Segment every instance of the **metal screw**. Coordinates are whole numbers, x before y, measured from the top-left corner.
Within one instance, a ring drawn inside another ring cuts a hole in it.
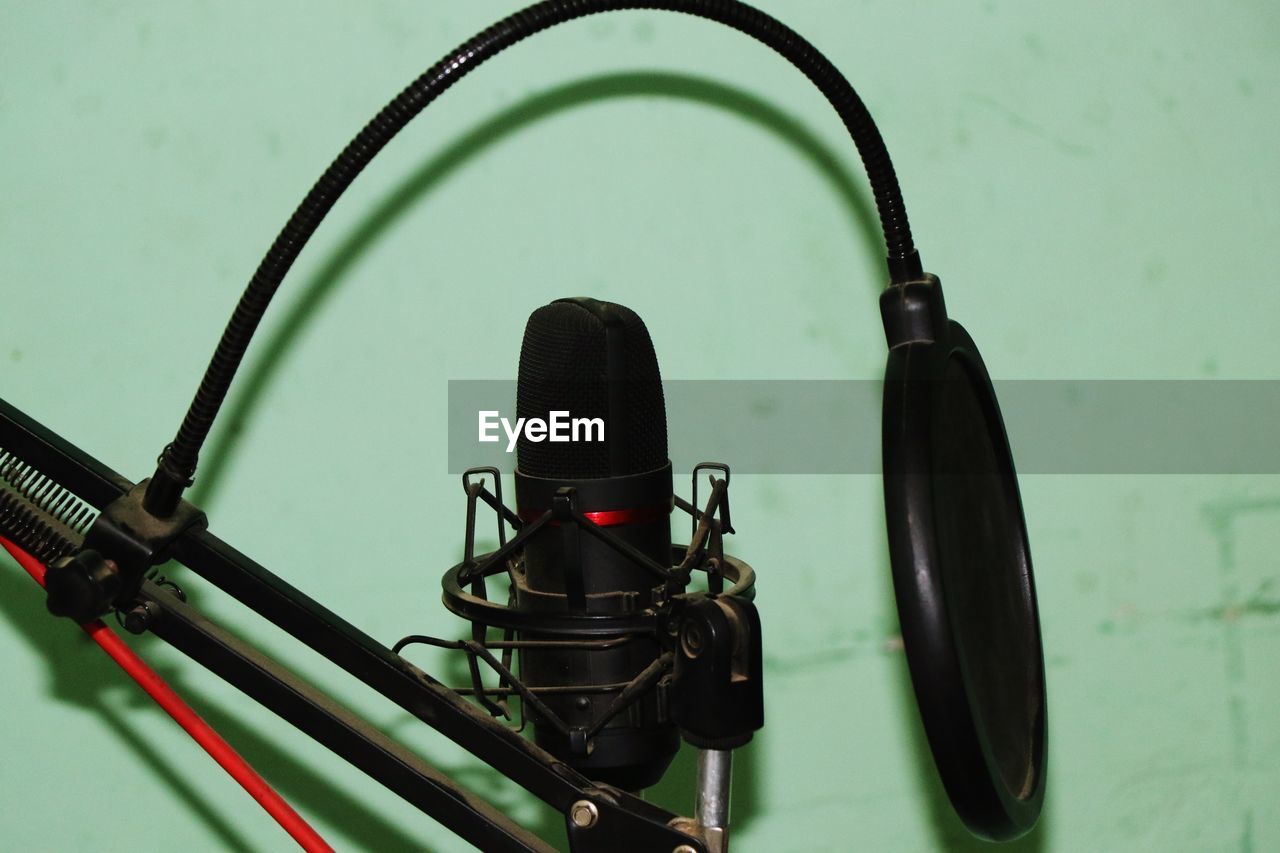
[[[696,853],[696,849],[689,845],[682,844],[673,849],[673,853]]]
[[[586,800],[581,800],[576,802],[571,806],[570,819],[575,826],[584,829],[592,827],[598,821],[598,810],[594,803]]]

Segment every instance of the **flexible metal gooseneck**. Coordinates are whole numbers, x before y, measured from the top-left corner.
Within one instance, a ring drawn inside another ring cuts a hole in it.
[[[289,219],[250,280],[224,332],[175,439],[163,451],[145,493],[144,508],[155,517],[171,516],[195,472],[198,456],[257,327],[285,275],[332,206],[381,149],[425,107],[478,65],[527,37],[567,21],[608,11],[649,9],[679,12],[723,23],[767,45],[798,68],[821,91],[839,115],[858,150],[871,183],[885,239],[890,283],[902,283],[921,276],[921,262],[914,246],[897,179],[879,131],[857,93],[835,66],[805,39],[769,15],[736,0],[546,0],[507,17],[456,48],[410,84],[374,117],[326,170]]]

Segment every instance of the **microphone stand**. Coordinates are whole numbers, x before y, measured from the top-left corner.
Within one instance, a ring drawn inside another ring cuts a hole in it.
[[[21,545],[39,535],[48,547],[49,527],[39,527],[41,507],[72,494],[99,512],[85,540],[113,543],[117,554],[148,553],[153,560],[174,559],[437,730],[563,814],[573,851],[641,850],[716,853],[725,849],[728,811],[729,750],[705,748],[700,755],[696,819],[680,817],[625,791],[590,781],[423,671],[206,530],[202,513],[192,507],[179,514],[183,523],[150,538],[127,523],[136,518],[145,483],[135,484],[0,398],[0,448],[59,487],[32,496],[0,478],[0,532]],[[249,646],[185,602],[185,595],[142,575],[131,598],[116,609],[128,631],[153,633],[468,841],[484,851],[553,851],[551,846],[272,659]],[[725,505],[726,480],[717,481],[706,512],[693,511],[697,528],[715,545],[708,560],[731,569],[707,581],[716,593],[727,575],[735,586],[722,595],[677,598],[676,632],[683,640],[674,664],[673,714],[688,741],[744,744],[759,725],[761,701],[759,618],[750,602],[755,575],[747,565],[719,554],[720,523],[711,519],[715,507]],[[65,541],[61,563],[88,559],[79,542]]]

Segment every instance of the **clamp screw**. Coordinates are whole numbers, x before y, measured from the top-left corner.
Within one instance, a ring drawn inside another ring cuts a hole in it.
[[[593,826],[598,820],[598,810],[594,803],[587,800],[580,800],[573,804],[570,811],[570,819],[577,828],[587,829]]]

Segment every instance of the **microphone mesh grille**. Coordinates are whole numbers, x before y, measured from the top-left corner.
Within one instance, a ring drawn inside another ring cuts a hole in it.
[[[521,350],[517,389],[517,417],[548,419],[550,411],[566,411],[571,418],[601,418],[604,422],[604,442],[531,442],[522,430],[517,446],[517,461],[520,472],[535,477],[561,479],[588,479],[648,472],[667,464],[667,429],[661,378],[653,345],[643,321],[632,310],[616,304],[583,299],[557,301],[536,310],[528,319]],[[622,334],[622,345],[611,354],[620,364],[610,364],[608,322],[616,324],[614,335]],[[616,372],[621,393],[613,396],[621,411],[610,412],[610,367]]]

